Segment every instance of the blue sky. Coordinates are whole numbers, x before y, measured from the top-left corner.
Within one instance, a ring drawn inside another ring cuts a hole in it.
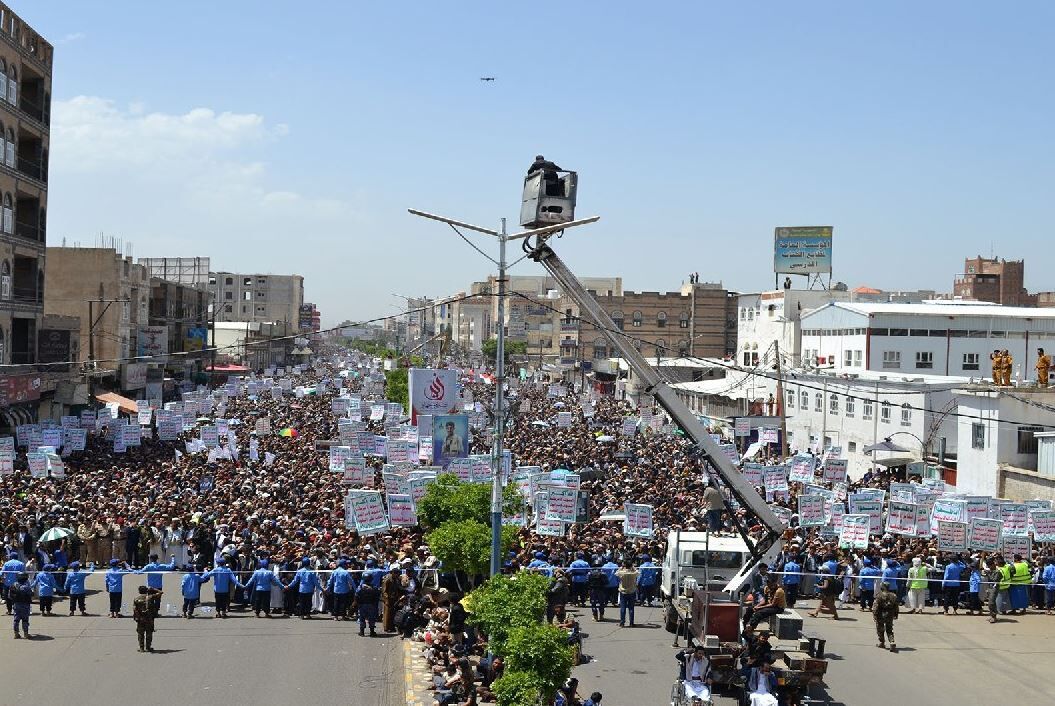
[[[90,244],[100,231],[133,242],[136,256],[210,255],[214,269],[303,274],[307,298],[319,304],[326,324],[394,313],[392,293],[439,295],[461,290],[488,273],[488,263],[441,226],[406,215],[409,206],[485,224],[517,216],[522,173],[537,151],[580,173],[579,215],[600,214],[603,221],[565,236],[559,249],[579,275],[621,275],[628,290],[674,290],[691,272],[745,292],[770,286],[774,226],[833,224],[835,280],[886,288],[948,290],[966,255],[1026,257],[1029,289],[1052,290],[1055,153],[1052,134],[1055,4],[919,3],[522,3],[182,2],[14,2],[13,9],[56,45],[49,241]],[[513,273],[539,272],[530,262]]]

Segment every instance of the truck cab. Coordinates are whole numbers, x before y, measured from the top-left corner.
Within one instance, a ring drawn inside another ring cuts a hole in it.
[[[668,536],[667,549],[662,565],[662,577],[660,589],[665,599],[672,600],[682,593],[687,578],[690,584],[712,592],[737,593],[756,568],[745,571],[751,557],[750,550],[742,538],[735,536],[719,536],[705,532],[672,531]]]

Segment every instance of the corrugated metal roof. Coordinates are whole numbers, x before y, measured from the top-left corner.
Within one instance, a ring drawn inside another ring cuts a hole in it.
[[[915,304],[911,303],[863,303],[833,302],[828,305],[856,313],[868,315],[879,314],[933,316],[949,316],[1050,319],[1055,319],[1055,308],[1036,308],[1003,306],[981,302],[973,303],[944,303],[932,302]],[[804,318],[823,310],[823,308],[802,314]]]

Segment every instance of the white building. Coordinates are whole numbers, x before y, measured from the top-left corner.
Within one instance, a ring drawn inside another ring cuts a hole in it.
[[[781,289],[756,293],[738,295],[737,353],[736,363],[750,367],[758,365],[774,342],[779,342],[783,364],[790,368],[801,364],[801,316],[807,312],[835,301],[847,301],[849,293],[842,291]]]
[[[1010,307],[974,302],[943,301],[918,304],[836,302],[804,314],[801,321],[803,356],[807,363],[841,372],[875,371],[895,374],[960,376],[966,378],[992,378],[989,357],[994,349],[1007,349],[1014,358],[1012,381],[1019,384],[1035,379],[1036,348],[1043,347],[1050,353],[1055,349],[1055,309]]]
[[[854,375],[791,371],[784,379],[785,407],[790,450],[820,452],[824,447],[839,446],[848,462],[851,478],[860,478],[873,462],[873,457],[864,453],[865,448],[887,438],[909,452],[898,455],[907,460],[927,459],[955,467],[958,447],[956,419],[949,413],[955,408],[953,391],[962,386],[963,379],[934,376],[907,377],[864,372]],[[765,370],[757,374],[747,371],[730,371],[724,379],[677,384],[673,386],[682,400],[697,414],[711,418],[728,418],[737,415],[779,415],[779,409],[767,402],[777,389],[774,371]]]
[[[980,386],[957,390],[956,421],[959,439],[959,449],[955,484],[958,492],[975,495],[987,495],[1021,501],[1037,498],[1055,499],[1055,466],[1037,463],[1039,446],[1053,442],[1052,433],[1055,428],[1055,391],[1033,389],[1011,391]]]

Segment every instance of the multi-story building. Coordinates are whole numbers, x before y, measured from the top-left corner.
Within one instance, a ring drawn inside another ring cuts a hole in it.
[[[169,353],[189,353],[201,350],[207,346],[211,314],[209,291],[203,287],[180,283],[157,277],[150,277],[149,320],[150,326],[167,328],[167,347]]]
[[[718,357],[732,356],[737,350],[737,295],[724,289],[720,283],[692,283],[684,285],[680,292],[625,292],[621,295],[594,295],[620,331],[624,331],[641,353],[650,359],[673,356]],[[594,359],[618,355],[602,332],[584,322],[582,329],[582,348]]]
[[[801,319],[803,356],[805,364],[850,373],[868,370],[893,375],[933,374],[966,378],[991,378],[990,355],[994,349],[1007,349],[1014,358],[1012,377],[1016,385],[1035,378],[1036,348],[1045,348],[1049,353],[1055,349],[1055,312],[1049,309],[1001,306],[975,302],[944,301],[919,304],[873,304],[836,302],[804,314]]]
[[[210,272],[208,285],[213,298],[216,321],[285,322],[296,328],[300,315],[300,307],[304,303],[303,276],[297,275],[241,274],[226,272]]]
[[[964,273],[954,278],[953,295],[963,299],[990,302],[1010,306],[1037,306],[1036,295],[1030,295],[1024,286],[1024,260],[1015,261],[977,256],[965,260]]]
[[[746,367],[754,367],[766,360],[770,366],[775,362],[775,349],[770,353],[775,344],[779,344],[782,364],[788,367],[801,365],[801,318],[804,313],[833,301],[847,301],[851,295],[844,291],[782,289],[757,293],[741,294],[737,296],[737,352],[735,359],[737,363]]]
[[[123,256],[112,248],[48,247],[47,252],[48,265],[44,285],[48,294],[44,303],[45,313],[80,317],[80,360],[92,359],[99,362],[99,367],[116,368],[118,361],[139,355],[141,327],[150,327],[149,306],[151,283],[146,268],[133,262],[132,258]]]
[[[37,351],[37,337],[44,311],[46,224],[53,48],[4,4],[0,3],[0,206],[2,213],[0,220],[0,363],[34,363]]]
[[[148,269],[149,276],[182,285],[199,289],[205,289],[209,288],[210,264],[210,257],[155,257],[153,258],[139,258],[138,263]]]

